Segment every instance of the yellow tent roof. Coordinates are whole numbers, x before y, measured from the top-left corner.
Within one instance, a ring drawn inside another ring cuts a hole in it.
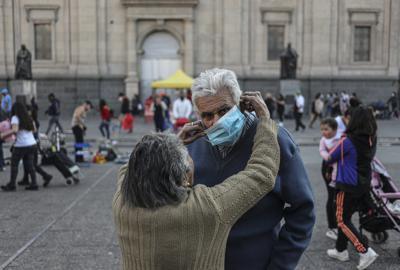
[[[179,69],[177,72],[168,78],[164,80],[154,81],[151,85],[152,88],[157,88],[176,89],[182,89],[191,88],[192,85],[194,80],[184,72],[183,71]]]

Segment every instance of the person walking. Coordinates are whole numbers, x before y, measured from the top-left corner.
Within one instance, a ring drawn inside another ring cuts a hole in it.
[[[302,117],[304,112],[304,108],[305,102],[303,95],[302,96],[301,92],[297,92],[296,94],[294,108],[295,126],[295,131],[299,131],[299,128],[302,128],[303,132],[306,128],[306,127],[302,122]]]
[[[11,117],[12,103],[12,99],[9,93],[8,89],[4,88],[1,92],[2,97],[1,102],[1,108],[2,112],[6,115],[7,118],[10,118]]]
[[[318,118],[321,121],[323,117],[323,113],[324,105],[323,98],[321,94],[322,93],[317,93],[312,103],[311,111],[312,119],[310,120],[309,127],[311,130],[313,127],[313,125]]]
[[[175,120],[174,130],[178,130],[177,129],[182,127],[187,123],[189,122],[189,118],[192,112],[192,103],[186,98],[186,94],[184,90],[179,93],[179,98],[174,101],[173,106],[173,116]]]
[[[85,143],[84,142],[84,135],[86,130],[85,121],[87,113],[93,108],[91,101],[87,100],[81,105],[76,108],[73,114],[71,125],[75,140],[75,161],[78,162],[84,162],[84,160],[83,155],[79,154],[78,153],[83,150],[81,144]]]
[[[328,160],[328,164],[338,163],[338,170],[336,180],[336,187],[337,191],[336,200],[336,216],[339,229],[335,248],[327,250],[328,256],[341,261],[349,261],[349,255],[347,249],[347,245],[349,241],[351,242],[360,256],[359,264],[356,269],[361,270],[365,269],[375,261],[378,255],[368,244],[362,237],[360,233],[353,225],[351,219],[354,213],[359,209],[359,205],[369,200],[369,193],[371,182],[371,162],[376,152],[377,134],[377,125],[372,111],[368,108],[360,106],[352,111],[349,123],[346,132],[346,137],[342,138],[338,145],[331,151]]]
[[[400,117],[398,109],[399,106],[398,105],[399,101],[396,92],[392,92],[391,96],[388,100],[387,103],[390,107],[390,111],[391,117],[396,116],[394,117],[398,118]]]
[[[212,187],[201,185],[193,187],[193,176],[195,168],[187,150],[175,135],[158,133],[144,136],[136,145],[127,164],[119,170],[117,189],[112,203],[115,226],[122,254],[122,270],[146,269],[225,270],[225,261],[224,257],[228,236],[233,226],[239,218],[265,195],[272,192],[280,162],[280,151],[277,138],[277,126],[269,117],[268,109],[260,96],[243,95],[242,100],[251,104],[259,120],[252,147],[249,151],[251,155],[245,168],[228,177],[219,184]],[[186,125],[183,129],[188,128],[189,133],[194,126]],[[245,269],[258,270],[250,267]]]
[[[158,95],[157,95],[154,100],[155,100],[153,104],[152,105],[152,110],[154,114],[154,120],[155,128],[156,132],[163,132],[165,129],[166,113],[166,112],[168,109],[167,105],[163,102],[161,97]]]
[[[10,180],[6,185],[0,186],[3,191],[16,191],[16,181],[18,173],[18,169],[20,161],[23,160],[24,168],[26,172],[30,175],[31,180],[30,185],[25,188],[27,190],[38,190],[38,186],[36,180],[36,174],[34,166],[34,155],[37,150],[37,143],[33,134],[35,131],[34,123],[32,119],[29,115],[26,106],[21,103],[17,102],[12,106],[11,116],[12,115],[11,121],[12,129],[1,134],[0,135],[1,139],[6,137],[12,134],[16,134],[16,140],[12,150],[11,163],[11,173]]]
[[[48,95],[48,99],[50,103],[50,104],[48,108],[45,112],[49,117],[49,121],[47,130],[46,131],[46,135],[49,135],[50,132],[54,124],[55,125],[56,125],[61,133],[63,133],[63,128],[59,121],[60,113],[61,113],[60,102],[52,92]]]
[[[99,107],[101,119],[101,123],[99,127],[100,133],[101,131],[102,136],[108,140],[110,139],[110,126],[111,116],[110,109],[105,100],[103,99],[101,99],[99,103]]]
[[[279,125],[282,126],[283,126],[284,119],[285,107],[285,99],[283,95],[281,94],[279,94],[276,101],[277,107],[277,112],[279,121]]]
[[[138,94],[136,94],[132,100],[132,115],[135,117],[139,116],[143,114],[144,108],[143,103],[142,103]]]
[[[271,120],[272,119],[274,119],[274,115],[276,107],[276,103],[274,98],[270,92],[266,93],[265,99],[264,101],[266,104],[270,113]]]

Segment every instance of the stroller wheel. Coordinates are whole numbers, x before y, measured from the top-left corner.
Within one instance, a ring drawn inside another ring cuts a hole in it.
[[[66,181],[67,185],[71,185],[72,183],[71,179],[67,179]]]
[[[388,233],[385,231],[381,231],[383,232],[374,233],[372,234],[372,238],[374,242],[374,243],[379,244],[384,243],[388,238]]]

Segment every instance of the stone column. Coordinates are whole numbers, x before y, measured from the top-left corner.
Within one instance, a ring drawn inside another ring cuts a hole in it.
[[[125,81],[125,89],[126,95],[130,98],[139,93],[138,80],[136,69],[137,69],[137,55],[136,40],[137,36],[136,25],[136,19],[132,18],[127,18],[126,23],[127,34],[126,37],[127,64],[127,77]]]
[[[194,44],[193,36],[194,38],[193,29],[193,20],[191,19],[186,19],[185,22],[185,44],[184,65],[184,70],[188,75],[193,76],[194,60],[194,52],[193,54],[194,46],[193,48]]]

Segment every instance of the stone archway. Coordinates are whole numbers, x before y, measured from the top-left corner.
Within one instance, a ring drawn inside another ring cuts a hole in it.
[[[157,31],[150,34],[144,39],[141,48],[142,55],[140,61],[140,95],[143,100],[152,94],[151,83],[156,80],[164,79],[172,74],[182,67],[182,57],[180,53],[181,48],[179,42],[173,35],[166,31]]]

